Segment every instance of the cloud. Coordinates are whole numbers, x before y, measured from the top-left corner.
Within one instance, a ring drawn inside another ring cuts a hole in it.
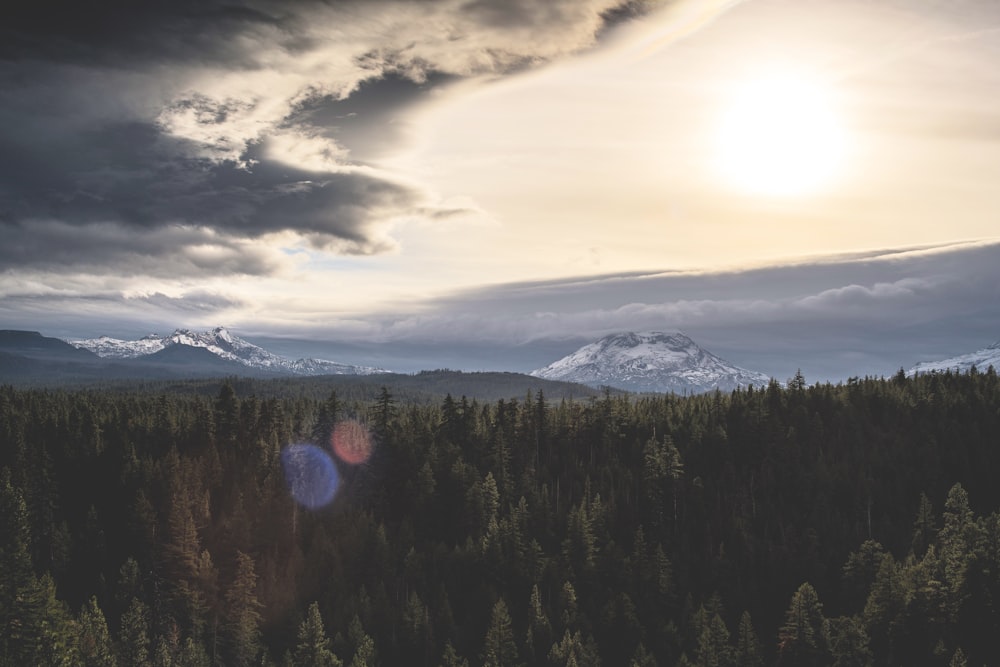
[[[197,266],[201,241],[178,229],[197,229],[240,257],[200,263],[203,271],[264,273],[254,241],[268,234],[289,231],[311,246],[338,253],[372,254],[396,247],[388,232],[395,220],[417,217],[432,219],[455,212],[420,187],[363,161],[378,141],[375,125],[388,120],[390,110],[430,94],[432,89],[460,77],[499,76],[567,56],[593,46],[603,27],[645,10],[646,4],[611,0],[561,0],[544,3],[445,0],[414,2],[250,2],[240,5],[219,1],[157,0],[137,4],[117,2],[60,7],[59,12],[26,4],[0,26],[0,128],[0,231],[26,252],[3,252],[3,266],[57,266],[52,256],[71,258],[70,265],[96,270],[116,255],[127,265],[138,255],[155,275],[174,268],[181,257]],[[174,239],[161,258],[147,249],[158,230]],[[382,150],[402,132],[383,132]],[[61,251],[82,242],[74,259]],[[103,246],[85,241],[91,235],[109,242]]]
[[[102,335],[140,336],[153,330],[171,331],[178,327],[210,327],[225,321],[247,305],[239,298],[213,291],[193,289],[170,295],[159,292],[130,294],[115,290],[97,289],[83,281],[71,288],[56,290],[37,285],[23,285],[13,289],[0,278],[0,318],[6,327],[39,330],[48,335],[69,338],[90,337]]]
[[[218,233],[210,228],[185,225],[173,225],[143,229],[127,228],[118,223],[87,222],[74,224],[48,219],[1,225],[4,241],[0,246],[0,267],[23,274],[26,269],[62,274],[85,273],[100,274],[107,273],[118,277],[145,276],[179,279],[188,279],[222,274],[265,275],[277,272],[285,260],[276,250]]]

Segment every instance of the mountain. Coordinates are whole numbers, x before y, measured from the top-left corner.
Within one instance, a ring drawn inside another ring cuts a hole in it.
[[[978,351],[938,361],[927,361],[918,363],[905,374],[912,375],[919,373],[942,372],[948,370],[966,372],[974,366],[979,370],[984,371],[992,365],[995,370],[1000,370],[1000,340],[991,345]]]
[[[183,359],[183,364],[191,364],[197,357],[207,362],[212,360],[202,355],[195,357],[177,352],[165,354],[168,350],[203,349],[218,359],[233,363],[229,370],[247,368],[268,374],[293,375],[325,375],[329,374],[366,375],[387,372],[382,369],[345,364],[327,360],[313,358],[292,360],[276,355],[233,334],[226,327],[217,327],[211,331],[195,332],[185,329],[179,329],[166,336],[151,334],[137,340],[126,341],[105,336],[99,338],[69,341],[73,346],[90,351],[102,358],[120,360],[148,359],[160,363],[176,363]]]
[[[767,375],[737,367],[705,350],[681,332],[630,332],[611,335],[582,347],[575,352],[543,368],[532,371],[531,375],[541,378],[574,382],[595,386],[610,386],[633,391],[648,392],[701,393],[717,389],[728,391],[740,387],[766,385],[770,380]]]
[[[28,359],[40,359],[48,361],[68,361],[84,363],[99,361],[98,357],[86,350],[82,350],[60,339],[42,336],[38,331],[0,330],[0,352]]]

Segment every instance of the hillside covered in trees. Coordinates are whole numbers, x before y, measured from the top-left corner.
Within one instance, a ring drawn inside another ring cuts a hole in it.
[[[540,394],[486,403],[449,396],[436,403],[402,400],[384,389],[375,400],[354,400],[346,390],[318,398],[305,391],[260,397],[228,382],[212,395],[120,387],[68,391],[0,387],[0,665],[365,665],[738,666],[773,665],[982,665],[1000,654],[1000,379],[990,371],[850,381],[846,384],[806,386],[802,378],[757,389],[686,397],[609,395],[556,402]],[[295,442],[328,448],[334,425],[351,417],[366,424],[375,447],[370,459],[354,466],[337,460],[335,498],[316,510],[297,505],[291,496],[281,453]]]

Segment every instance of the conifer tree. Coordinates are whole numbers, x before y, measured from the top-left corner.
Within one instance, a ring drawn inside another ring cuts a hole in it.
[[[334,667],[342,667],[343,663],[330,649],[330,641],[324,628],[318,604],[314,601],[308,608],[306,617],[300,625],[297,634],[297,642],[291,657],[295,666]]]
[[[640,642],[637,646],[634,654],[627,667],[658,667],[658,664],[652,654],[646,649],[644,645]]]
[[[30,552],[30,536],[26,503],[19,489],[12,484],[9,470],[5,468],[0,471],[0,660],[12,655],[11,639],[17,631],[16,624],[20,623],[16,608],[18,594],[34,583]]]
[[[439,667],[469,667],[469,663],[468,660],[458,655],[450,641],[447,641],[445,647]]]
[[[552,645],[553,638],[551,625],[547,615],[542,605],[539,589],[536,583],[532,588],[529,601],[528,626],[525,645],[528,652],[528,657],[532,660],[541,660],[547,655]]]
[[[829,620],[830,650],[833,659],[832,667],[869,667],[872,663],[872,656],[868,646],[868,639],[862,624],[858,619],[851,617],[842,617]]]
[[[763,667],[763,658],[759,640],[753,626],[749,611],[744,611],[740,618],[737,635],[735,654],[735,667]]]
[[[354,648],[354,654],[349,667],[375,667],[376,663],[376,652],[373,638],[365,632],[359,617],[355,615],[351,622],[348,632],[348,637]]]
[[[9,632],[7,650],[12,665],[45,665],[70,667],[78,664],[80,660],[77,641],[79,630],[64,603],[57,599],[55,584],[50,574],[46,573],[39,578],[32,577],[27,585],[17,591],[13,605],[12,618],[8,628]]]
[[[793,596],[786,614],[786,620],[779,633],[779,664],[783,666],[810,667],[824,665],[828,657],[826,623],[822,613],[822,606],[814,588],[807,582],[802,584]]]
[[[597,648],[591,638],[583,639],[579,630],[572,633],[567,629],[564,633],[562,640],[552,646],[548,657],[550,665],[554,667],[600,667],[601,663]]]
[[[128,608],[121,618],[120,629],[120,655],[119,664],[125,667],[147,667],[151,666],[150,657],[149,614],[147,606],[137,598],[133,598]]]
[[[228,659],[227,664],[242,667],[253,664],[261,651],[260,620],[260,604],[256,595],[257,578],[253,559],[241,551],[237,551],[235,576],[232,583],[225,592],[223,635],[224,645]]]
[[[732,660],[729,630],[720,615],[717,613],[702,627],[695,656],[695,663],[702,667],[730,667]]]
[[[923,557],[929,545],[933,544],[937,536],[936,521],[931,502],[925,493],[921,493],[916,517],[914,521],[914,528],[911,547],[915,556],[919,559]]]
[[[79,646],[82,660],[85,667],[118,667],[106,619],[96,599],[93,595],[81,610],[78,621],[79,633]]]
[[[482,656],[484,667],[513,667],[519,664],[518,650],[514,638],[509,613],[503,598],[499,598],[493,607],[487,632],[484,640],[483,657]]]

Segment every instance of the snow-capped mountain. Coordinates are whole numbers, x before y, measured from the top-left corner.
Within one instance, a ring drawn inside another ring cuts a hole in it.
[[[345,364],[327,360],[313,358],[292,360],[279,356],[234,335],[226,327],[217,327],[211,331],[195,332],[185,329],[179,329],[166,336],[150,334],[138,340],[127,341],[104,336],[94,339],[67,341],[76,347],[89,350],[101,357],[112,359],[134,359],[155,354],[173,346],[183,346],[203,348],[222,359],[238,363],[253,369],[285,374],[304,375],[320,375],[337,374],[364,375],[388,372],[382,369]]]
[[[1000,340],[995,343],[975,352],[969,353],[938,361],[925,361],[917,364],[906,373],[911,376],[917,373],[942,372],[949,370],[953,371],[966,372],[974,366],[981,371],[985,371],[991,364],[995,370],[1000,370]]]
[[[719,389],[725,391],[740,387],[765,385],[770,381],[767,375],[735,366],[703,349],[681,332],[628,332],[609,336],[582,347],[575,352],[543,368],[532,371],[531,375],[547,379],[576,382],[592,386],[609,386],[635,391],[698,393]]]

